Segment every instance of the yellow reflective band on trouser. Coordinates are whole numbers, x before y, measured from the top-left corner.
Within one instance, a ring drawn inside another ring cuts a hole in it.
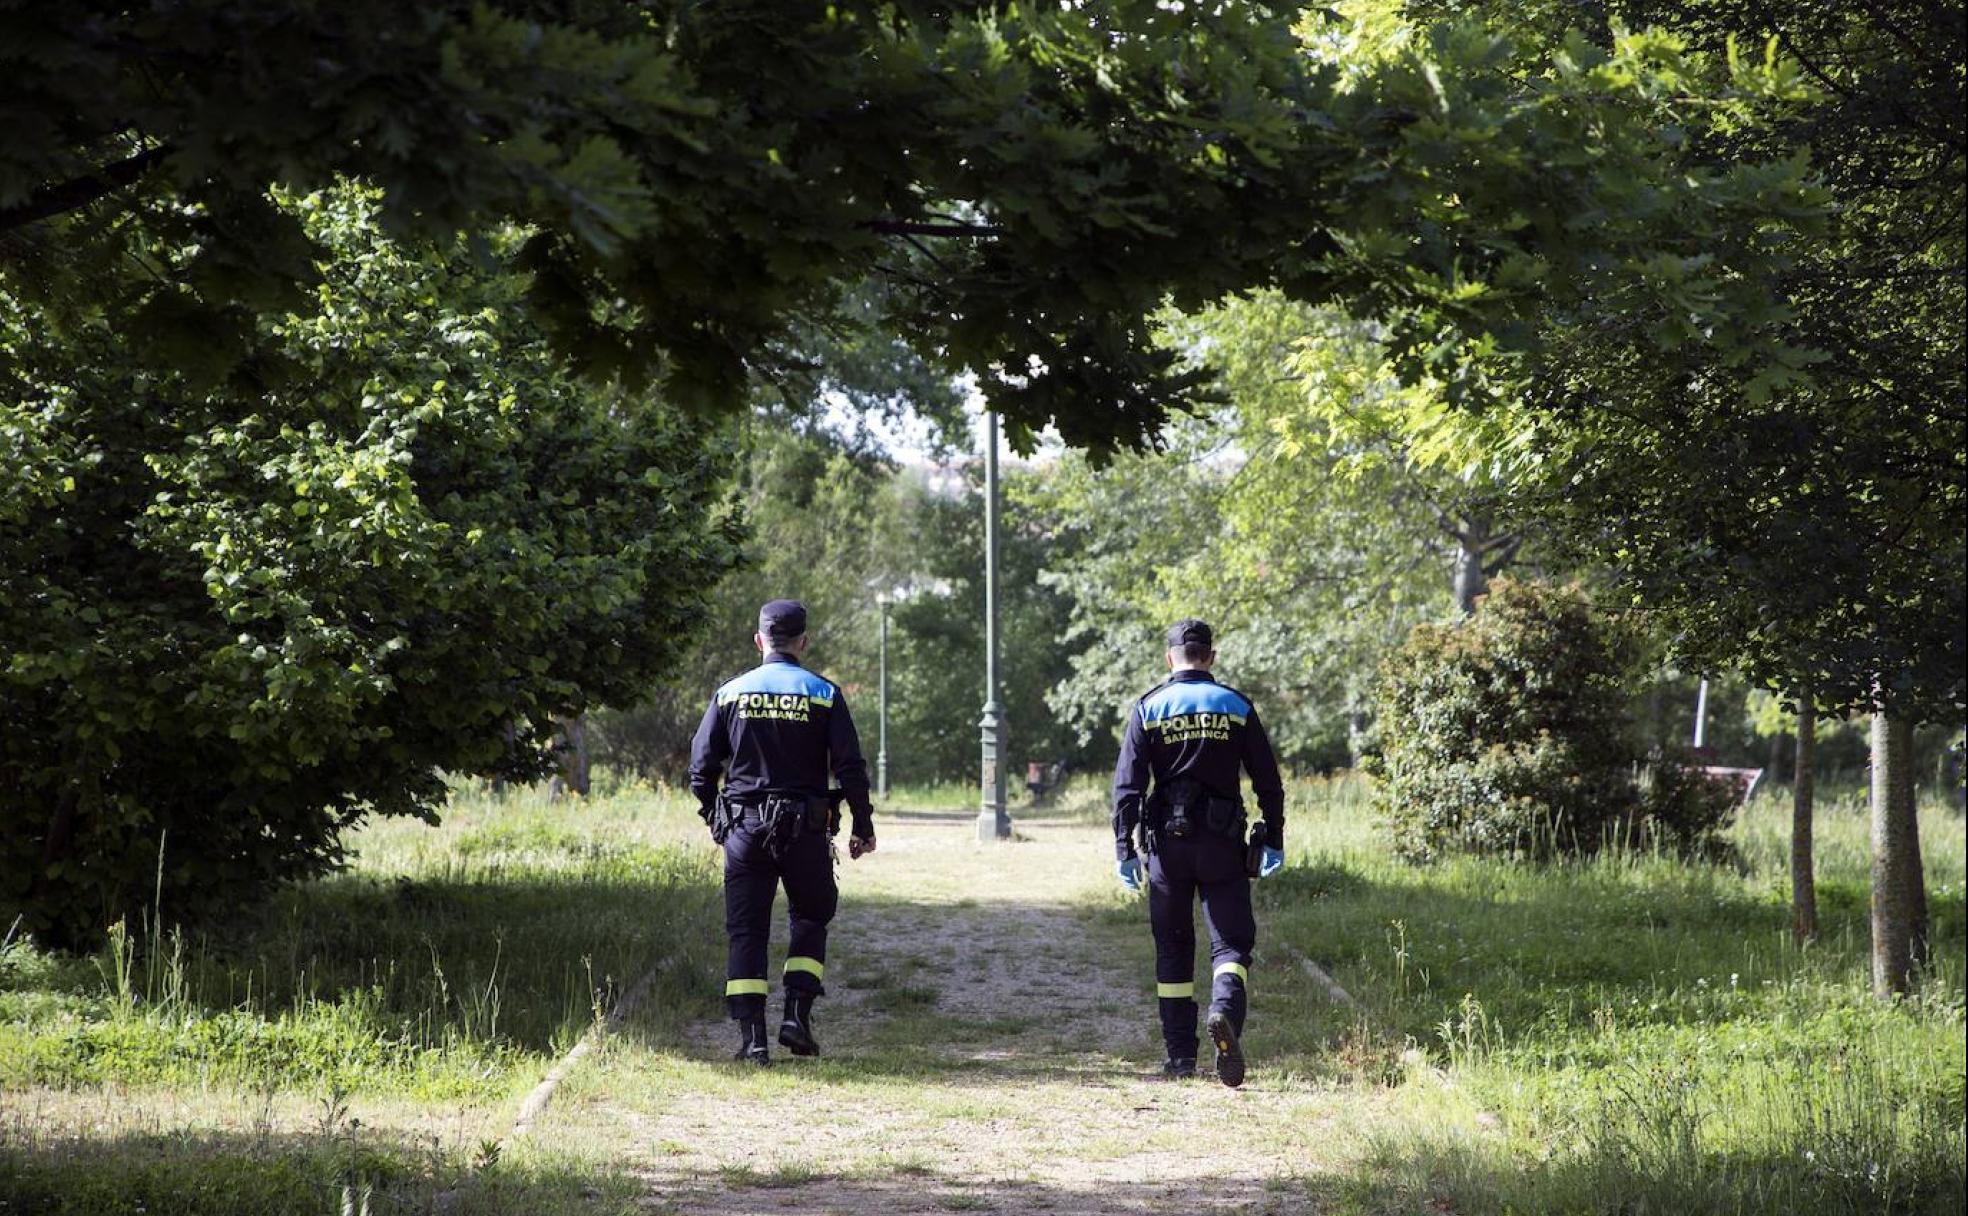
[[[811,974],[817,978],[822,978],[824,973],[824,964],[813,958],[796,956],[787,958],[783,970],[788,973],[795,972],[803,972]]]
[[[766,979],[728,979],[724,995],[730,996],[741,995],[764,995],[769,993],[770,987]]]
[[[1214,973],[1217,977],[1228,973],[1236,975],[1242,983],[1248,984],[1248,971],[1244,965],[1233,962],[1227,962],[1216,966]]]
[[[1157,982],[1157,994],[1159,998],[1192,998],[1194,994],[1194,982],[1170,983]]]

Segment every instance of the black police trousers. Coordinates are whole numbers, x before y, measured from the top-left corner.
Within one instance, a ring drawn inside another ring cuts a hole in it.
[[[1243,844],[1218,835],[1207,833],[1176,839],[1163,836],[1146,858],[1149,910],[1155,943],[1158,1004],[1165,1047],[1170,1058],[1196,1058],[1198,1043],[1194,977],[1195,940],[1193,905],[1199,895],[1209,936],[1212,965],[1211,1009],[1226,1013],[1241,1035],[1246,1011],[1246,986],[1256,932]]]
[[[733,826],[725,841],[724,883],[728,945],[726,1004],[730,1017],[741,1021],[762,1012],[770,988],[767,977],[770,924],[778,888],[783,881],[787,896],[790,943],[782,981],[786,991],[822,995],[828,927],[837,910],[838,896],[830,841],[823,831],[803,831],[774,857],[767,846],[767,829],[751,819]]]

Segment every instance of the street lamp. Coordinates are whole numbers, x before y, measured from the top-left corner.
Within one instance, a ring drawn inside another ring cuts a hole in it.
[[[985,701],[980,721],[982,806],[977,820],[977,834],[979,841],[1008,840],[1012,830],[1007,812],[1001,746],[1002,723],[998,701],[998,498],[998,420],[995,411],[985,412],[985,512],[986,672]]]
[[[894,599],[886,590],[877,594],[880,617],[879,642],[879,687],[877,781],[877,796],[885,800],[889,790],[888,778],[887,715],[888,675],[887,654],[889,609]]]

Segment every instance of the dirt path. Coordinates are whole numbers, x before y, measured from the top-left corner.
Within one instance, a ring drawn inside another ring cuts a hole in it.
[[[826,1057],[812,1062],[777,1054],[769,1071],[729,1064],[731,1025],[707,1016],[682,1044],[625,1039],[609,1049],[544,1123],[541,1135],[600,1139],[643,1182],[647,1211],[712,1215],[785,1211],[899,1216],[956,1211],[1111,1213],[1177,1211],[1309,1212],[1304,1184],[1331,1162],[1330,1145],[1346,1099],[1328,1088],[1263,1068],[1260,999],[1252,1018],[1253,1076],[1239,1092],[1203,1080],[1178,1085],[1160,1080],[1146,927],[1103,920],[1095,911],[1111,883],[1102,828],[1023,820],[1014,844],[978,847],[968,814],[890,816],[876,857],[843,866],[843,906],[830,951],[827,998],[816,1013]],[[775,967],[784,950],[782,925],[775,927]]]

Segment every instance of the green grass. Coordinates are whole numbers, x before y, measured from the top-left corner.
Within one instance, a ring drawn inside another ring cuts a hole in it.
[[[1825,799],[1818,830],[1822,940],[1800,949],[1788,938],[1788,794],[1759,797],[1734,830],[1744,867],[1689,866],[1665,857],[1616,857],[1544,867],[1464,858],[1418,869],[1392,861],[1376,837],[1360,783],[1342,780],[1297,786],[1292,807],[1293,868],[1259,887],[1262,930],[1319,962],[1368,1007],[1363,1026],[1318,999],[1282,952],[1273,952],[1262,983],[1281,985],[1253,1029],[1295,1069],[1402,1085],[1412,1099],[1408,1119],[1376,1138],[1368,1162],[1331,1197],[1356,1211],[1396,1211],[1421,1198],[1469,1212],[1895,1212],[1960,1210],[1964,1166],[1963,821],[1940,804],[1922,806],[1935,958],[1921,997],[1890,1007],[1867,992],[1867,821],[1858,795]]]
[[[427,1108],[473,1108],[490,1129],[632,981],[655,967],[662,974],[639,1016],[657,1027],[697,1009],[721,972],[721,946],[700,931],[717,899],[717,870],[683,801],[635,789],[582,804],[549,805],[532,791],[501,797],[470,786],[458,791],[439,829],[412,822],[375,823],[356,834],[351,872],[301,887],[192,934],[112,926],[95,957],[54,956],[17,940],[0,952],[0,1089],[66,1096],[110,1086],[169,1104],[235,1095],[244,1107],[396,1111],[407,1127]],[[270,1115],[202,1137],[127,1128],[94,1186],[144,1195],[150,1212],[174,1210],[170,1197],[196,1177],[215,1179],[185,1211],[330,1211],[317,1195],[363,1177],[393,1196],[432,1192],[465,1173],[480,1150],[474,1141],[437,1147],[361,1123],[345,1136],[304,1135]],[[35,1194],[99,1156],[99,1141],[69,1139],[13,1106],[0,1136],[0,1197]],[[560,1193],[569,1168],[544,1159],[532,1173],[512,1165],[474,1192],[483,1206],[510,1190],[528,1211]],[[78,1197],[55,1210],[105,1211]],[[585,1178],[573,1191],[607,1193],[610,1186]],[[176,1162],[212,1165],[205,1174]]]
[[[582,804],[461,789],[440,828],[391,821],[361,831],[352,868],[188,936],[131,927],[80,959],[13,942],[0,955],[0,1211],[319,1214],[369,1192],[374,1213],[421,1211],[456,1187],[455,1212],[627,1212],[648,1201],[622,1139],[552,1135],[494,1152],[520,1097],[632,979],[657,966],[662,976],[631,1028],[570,1081],[553,1109],[588,1132],[616,1123],[601,1111],[712,1087],[750,1102],[815,1085],[829,1099],[901,1116],[879,1175],[962,1186],[915,1137],[981,1121],[1046,1120],[1031,1098],[1039,1083],[1084,1097],[1128,1078],[1061,1072],[1073,1049],[1038,1042],[1039,1009],[956,1017],[944,1005],[960,983],[931,952],[872,956],[843,970],[841,989],[869,1000],[868,1049],[755,1076],[670,1051],[683,1023],[715,1013],[722,956],[714,856],[684,798],[624,784]],[[1956,1211],[1964,1190],[1964,841],[1962,819],[1939,805],[1922,806],[1936,959],[1919,999],[1883,1006],[1866,991],[1867,832],[1862,798],[1849,790],[1825,799],[1818,829],[1824,938],[1804,949],[1788,940],[1787,804],[1762,798],[1734,829],[1741,869],[1628,856],[1541,867],[1462,858],[1419,869],[1391,859],[1356,780],[1293,783],[1288,871],[1258,887],[1261,934],[1250,1038],[1260,1086],[1283,1087],[1309,1118],[1332,1118],[1330,1161],[1276,1178],[1280,1209],[1354,1213],[1865,1213]],[[929,925],[992,898],[968,865],[870,872],[849,895],[871,919]],[[1140,907],[1114,890],[1095,833],[1072,829],[1088,843],[1083,951],[1139,979],[1145,1054],[1151,969]],[[728,1169],[721,1181],[772,1206],[834,1173],[799,1161]],[[1087,777],[1019,824],[1096,824],[1106,816],[1103,784]],[[1321,998],[1282,943],[1327,967],[1367,1008],[1355,1017]],[[953,789],[905,803],[938,832],[976,808],[974,790]],[[934,1196],[941,1208],[1018,1210],[1030,1196],[988,1184]],[[1141,1136],[1118,1129],[1076,1152],[1133,1153]],[[674,1157],[694,1146],[659,1138],[644,1151]]]

